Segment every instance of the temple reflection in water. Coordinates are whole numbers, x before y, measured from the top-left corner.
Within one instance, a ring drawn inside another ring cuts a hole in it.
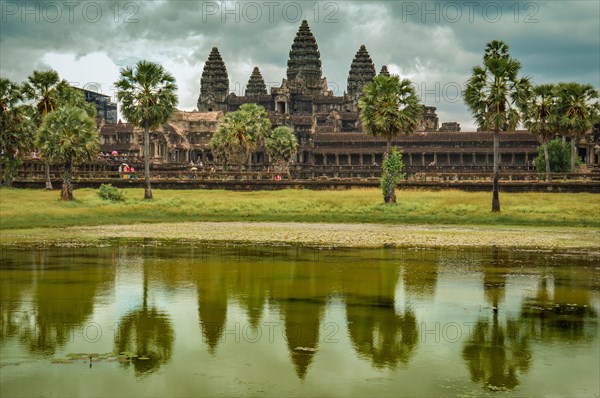
[[[356,251],[282,247],[172,247],[138,243],[94,249],[3,250],[2,255],[0,346],[4,352],[24,351],[26,357],[51,359],[69,352],[125,352],[137,355],[119,365],[140,377],[184,365],[177,360],[187,353],[208,367],[226,364],[229,356],[258,356],[256,367],[267,373],[273,365],[283,374],[292,369],[299,381],[317,376],[325,362],[344,360],[339,366],[365,366],[380,372],[407,371],[432,351],[446,350],[466,380],[488,390],[514,390],[527,378],[536,360],[536,352],[566,344],[598,347],[598,280],[573,257],[543,257],[532,253],[499,251],[373,250]],[[460,337],[448,332],[447,324],[462,328]],[[86,346],[97,335],[95,328],[101,328],[103,338]]]

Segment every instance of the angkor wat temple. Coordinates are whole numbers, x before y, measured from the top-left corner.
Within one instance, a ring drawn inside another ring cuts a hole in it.
[[[209,143],[225,113],[235,111],[244,103],[257,103],[265,108],[274,128],[283,125],[292,127],[298,139],[299,145],[295,163],[308,166],[337,165],[369,166],[381,163],[385,147],[385,140],[363,134],[359,118],[358,100],[363,88],[376,74],[376,68],[365,45],[361,45],[350,64],[347,82],[347,91],[341,96],[334,96],[323,74],[318,44],[307,23],[303,21],[293,41],[288,59],[286,76],[279,87],[272,87],[269,92],[258,66],[252,70],[243,97],[229,91],[229,80],[226,65],[217,48],[212,48],[202,73],[197,111],[189,112],[178,111],[169,122],[151,134],[150,155],[154,162],[180,163],[199,162],[210,164],[213,160]],[[485,132],[461,132],[457,122],[443,123],[440,129],[435,107],[425,106],[417,132],[411,136],[401,136],[392,142],[404,151],[406,167],[414,171],[441,170],[482,171],[492,166],[492,134]],[[536,137],[523,131],[501,134],[502,168],[530,170],[539,144]],[[102,130],[102,152],[116,151],[130,155],[143,155],[142,132],[127,123],[106,124]],[[580,142],[580,155],[590,163],[598,164],[600,149],[595,141]],[[264,164],[270,162],[260,147],[252,157],[253,164]],[[390,74],[385,65],[380,68],[380,74]]]

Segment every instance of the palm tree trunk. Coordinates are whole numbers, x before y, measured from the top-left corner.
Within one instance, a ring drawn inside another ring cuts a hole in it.
[[[576,166],[577,148],[578,140],[576,135],[573,135],[571,141],[571,173],[575,173],[577,170],[576,171]]]
[[[548,142],[545,140],[543,143],[544,154],[545,160],[546,180],[548,183],[551,179],[550,174],[551,171],[550,166],[549,151],[548,146]]]
[[[65,170],[63,177],[63,185],[61,191],[61,200],[73,200],[72,189],[71,179],[72,173],[72,165],[71,161],[67,161],[64,166]]]
[[[499,131],[494,129],[493,138],[493,191],[492,212],[500,212],[499,191],[499,162],[500,158],[499,147]]]
[[[567,140],[566,141],[566,136],[564,133],[562,136],[562,142],[563,148],[566,148],[566,144]]]
[[[50,178],[50,168],[49,164],[47,160],[44,160],[45,180],[45,189],[47,190],[51,190],[53,189],[52,184]]]
[[[145,188],[144,199],[152,199],[152,194],[150,178],[149,147],[149,128],[148,121],[144,121],[144,168],[145,184]]]

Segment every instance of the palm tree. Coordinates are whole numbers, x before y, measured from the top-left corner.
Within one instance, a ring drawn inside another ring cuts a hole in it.
[[[556,133],[557,126],[555,114],[556,101],[554,92],[555,88],[555,84],[544,84],[534,86],[531,97],[528,102],[526,112],[524,116],[524,123],[529,132],[535,134],[542,144],[544,150],[546,181],[550,181],[550,157],[548,147],[548,142]]]
[[[33,121],[32,109],[27,105],[20,104],[24,98],[21,87],[17,84],[5,78],[0,78],[0,184],[3,176],[2,165],[6,165],[6,175],[5,182],[6,186],[10,186],[13,178],[21,164],[24,156],[34,149],[35,125]]]
[[[150,176],[149,151],[149,130],[157,128],[168,120],[176,109],[178,98],[176,93],[177,87],[174,77],[160,65],[143,60],[137,63],[135,67],[128,67],[122,70],[120,79],[115,84],[118,90],[117,95],[123,114],[128,121],[136,126],[144,128],[144,149],[145,199],[152,199]]]
[[[270,129],[271,123],[263,106],[252,103],[241,105],[238,111],[232,112],[226,114],[223,122],[211,140],[211,147],[217,158],[219,158],[225,163],[231,162],[238,163],[242,163],[249,160],[250,155],[256,149]]]
[[[62,200],[73,200],[71,178],[73,164],[81,161],[93,159],[98,154],[100,140],[96,128],[96,123],[83,109],[72,106],[68,106],[60,108],[46,116],[40,130],[37,143],[43,157],[53,162],[63,162],[65,169],[61,194]]]
[[[514,130],[520,121],[519,109],[523,109],[530,92],[530,82],[528,77],[518,78],[517,76],[521,68],[521,63],[509,55],[509,47],[505,42],[495,40],[487,44],[483,60],[483,66],[479,65],[473,67],[471,76],[463,93],[464,101],[475,118],[475,122],[481,130],[487,131],[493,130],[493,192],[492,211],[496,212],[500,211],[499,192],[499,163],[500,159],[499,146],[499,135],[500,131]]]
[[[576,172],[576,168],[577,148],[580,137],[592,129],[598,118],[598,92],[592,85],[571,82],[567,83],[559,83],[556,87],[556,94],[558,98],[557,109],[557,115],[560,127],[566,129],[572,141],[571,150],[571,173]]]
[[[280,126],[268,133],[264,138],[264,143],[265,149],[271,160],[271,161],[275,163],[282,173],[289,173],[289,164],[296,152],[297,146],[298,145],[296,137],[292,129],[286,126]]]
[[[30,100],[34,101],[34,105],[37,111],[36,123],[39,129],[46,115],[58,109],[59,103],[59,92],[69,86],[65,80],[60,79],[58,72],[51,70],[49,71],[35,71],[29,76],[27,81],[24,86],[25,97]],[[49,163],[47,159],[44,159],[44,163],[46,180],[46,189],[52,189],[52,185],[50,180]]]
[[[374,136],[382,136],[386,138],[387,142],[385,157],[387,159],[391,153],[391,140],[402,133],[411,134],[416,130],[421,115],[422,109],[412,83],[407,79],[401,79],[395,75],[390,76],[379,75],[363,88],[363,93],[359,100],[360,119],[365,132]],[[393,178],[389,178],[387,193],[385,197],[385,203],[395,202]]]

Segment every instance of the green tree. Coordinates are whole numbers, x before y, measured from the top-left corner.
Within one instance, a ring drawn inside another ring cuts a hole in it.
[[[22,166],[24,156],[33,150],[35,137],[35,124],[33,120],[33,113],[31,107],[22,103],[24,99],[22,89],[19,85],[4,78],[0,78],[0,183],[4,179],[6,186],[10,186],[18,170]]]
[[[488,131],[493,130],[493,191],[492,212],[500,211],[499,190],[499,163],[500,159],[499,142],[499,131],[510,131],[515,129],[520,120],[520,109],[525,109],[525,104],[530,95],[530,82],[528,77],[517,78],[522,64],[510,56],[508,44],[494,40],[487,44],[483,59],[483,64],[473,67],[471,76],[463,93],[463,98],[465,103],[474,117],[476,123],[481,130]]]
[[[397,151],[396,147],[393,147],[391,154],[387,158],[383,160],[382,167],[383,172],[380,184],[385,199],[391,185],[393,191],[397,185],[405,176],[402,172],[404,165],[402,159],[403,155],[402,151]],[[395,194],[392,190],[393,200],[395,203]]]
[[[552,137],[556,135],[558,126],[555,112],[556,108],[555,86],[552,83],[533,86],[532,94],[527,103],[526,111],[524,115],[524,123],[529,132],[537,136],[542,145],[543,157],[545,164],[546,181],[550,181],[550,175],[551,169],[548,148],[548,142]]]
[[[152,199],[149,157],[149,131],[158,127],[167,121],[176,109],[178,98],[176,93],[177,87],[174,77],[158,64],[143,60],[137,63],[135,67],[127,67],[121,71],[120,78],[115,84],[118,90],[117,95],[118,100],[121,104],[121,110],[128,122],[144,129],[143,139],[144,143],[144,149],[145,199]]]
[[[58,72],[51,70],[49,71],[35,71],[28,77],[28,81],[24,85],[24,93],[26,98],[33,101],[37,111],[35,120],[38,128],[42,125],[44,118],[50,113],[54,111],[58,108],[59,104],[60,91],[65,90],[69,83],[60,79]],[[48,159],[44,159],[45,174],[46,182],[46,189],[52,189],[52,185],[50,179],[49,164]]]
[[[270,131],[271,123],[265,110],[262,106],[252,103],[241,105],[238,111],[232,112],[226,114],[223,122],[217,131],[213,136],[210,143],[213,154],[216,158],[224,163],[228,163],[243,164],[248,160],[251,154],[260,144],[266,134]]]
[[[557,106],[557,114],[559,126],[567,131],[572,140],[571,153],[571,173],[576,172],[577,147],[581,136],[591,131],[594,125],[598,120],[598,92],[592,85],[571,82],[567,83],[560,83],[556,86]]]
[[[560,137],[549,141],[546,146],[546,148],[542,147],[538,147],[538,155],[534,160],[536,170],[540,172],[545,171],[548,163],[550,167],[550,172],[557,173],[568,172],[570,169],[570,164],[571,142],[564,146]],[[549,162],[545,162],[547,158]],[[547,147],[547,153],[545,152]]]
[[[385,159],[391,155],[391,140],[401,134],[412,134],[418,126],[422,110],[413,85],[408,79],[401,79],[397,76],[377,75],[372,81],[363,88],[363,93],[359,100],[360,119],[365,133],[375,136],[383,136],[387,141]],[[389,183],[384,197],[386,203],[395,203],[395,186],[391,183],[394,179],[385,175],[381,177]]]
[[[73,197],[71,180],[73,164],[92,159],[97,156],[100,141],[95,122],[83,109],[72,106],[67,106],[60,108],[46,116],[39,132],[37,144],[43,157],[52,162],[59,162],[64,163],[63,185],[61,192],[61,199],[70,201]]]
[[[266,151],[272,162],[276,164],[278,172],[289,173],[289,164],[293,158],[298,145],[296,137],[292,129],[285,126],[280,126],[268,132],[264,138],[264,144]]]

